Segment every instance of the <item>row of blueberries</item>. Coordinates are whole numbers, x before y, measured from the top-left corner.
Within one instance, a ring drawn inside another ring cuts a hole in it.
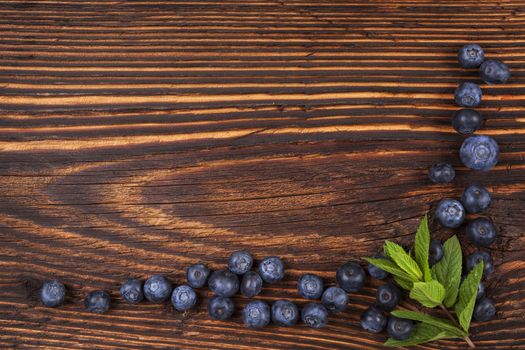
[[[464,191],[460,200],[450,199],[444,199],[437,205],[435,216],[443,227],[450,228],[458,228],[463,224],[466,218],[466,213],[473,214],[483,213],[491,204],[491,195],[486,187],[478,185],[470,185]],[[480,77],[486,84],[499,84],[507,82],[510,77],[510,71],[507,65],[500,61],[490,59],[486,61],[484,51],[478,44],[467,44],[460,49],[458,55],[460,66],[464,68],[479,68]],[[466,138],[460,149],[460,157],[464,165],[471,169],[484,171],[489,170],[497,164],[499,156],[499,148],[497,142],[489,136],[479,135]],[[490,219],[485,217],[477,217],[466,224],[465,233],[468,240],[477,247],[487,247],[493,244],[497,237],[496,227]],[[472,134],[482,126],[483,119],[480,113],[472,109],[461,109],[455,113],[452,122],[454,129],[462,135]],[[464,107],[477,107],[481,102],[482,93],[480,88],[476,83],[468,82],[459,85],[455,92],[455,100],[458,105]],[[481,282],[478,291],[478,300],[474,315],[477,320],[487,320],[492,318],[496,311],[494,303],[490,298],[483,297],[485,288]],[[446,163],[441,163],[432,166],[429,171],[429,178],[435,183],[449,183],[455,178],[455,172],[452,166]],[[468,270],[474,267],[480,260],[484,261],[484,277],[495,271],[491,255],[484,251],[476,251],[467,257],[466,265]]]
[[[119,289],[123,300],[132,304],[140,303],[145,299],[154,303],[164,303],[170,296],[174,309],[181,311],[188,311],[196,305],[197,295],[194,289],[208,287],[214,294],[208,301],[208,313],[213,319],[228,320],[236,309],[231,299],[239,290],[244,297],[253,298],[262,291],[263,282],[274,283],[283,279],[285,270],[283,261],[277,257],[268,257],[262,260],[257,271],[252,271],[253,257],[249,252],[243,250],[234,252],[230,256],[227,269],[222,269],[212,272],[205,264],[195,264],[186,269],[187,283],[173,289],[168,279],[161,275],[153,275],[144,282],[138,279],[127,279]],[[244,308],[242,314],[244,324],[251,328],[262,328],[271,322],[281,326],[291,326],[297,324],[300,317],[307,326],[318,329],[327,325],[329,314],[335,314],[345,310],[349,302],[348,293],[361,292],[367,277],[365,270],[356,262],[348,262],[337,268],[336,277],[338,286],[325,287],[323,280],[315,274],[305,274],[300,277],[297,283],[298,292],[301,297],[311,300],[321,299],[321,303],[315,302],[306,303],[301,312],[296,304],[288,300],[276,300],[271,307],[265,302],[260,300],[250,301]],[[363,328],[370,329],[370,314],[379,310],[391,311],[401,299],[401,292],[390,282],[378,288],[376,306],[364,312],[361,319]],[[63,304],[66,292],[64,285],[56,280],[50,280],[45,282],[40,290],[40,301],[47,307],[57,307]],[[99,290],[89,293],[85,299],[85,307],[88,312],[102,313],[110,309],[110,295],[105,291]],[[390,317],[389,332],[392,337],[399,337],[399,327],[395,323],[401,320]],[[384,279],[389,275],[372,264],[368,268],[370,275]]]
[[[384,311],[390,311],[398,304],[402,294],[395,285],[388,283],[378,287],[376,305],[367,309],[361,318],[363,329],[376,333],[383,331],[386,326],[390,336],[399,340],[406,340],[412,335],[413,321],[384,315]],[[460,201],[453,199],[443,199],[437,205],[435,216],[441,225],[447,228],[458,228],[463,224],[467,212],[471,214],[479,214],[488,208],[491,202],[490,192],[484,186],[470,185],[464,191]],[[460,157],[463,164],[470,169],[479,170],[488,170],[496,165],[499,155],[499,148],[495,140],[485,134],[466,137],[460,149]],[[467,44],[460,49],[458,55],[460,66],[464,68],[480,68],[480,78],[488,84],[504,83],[510,78],[510,71],[504,63],[496,60],[484,60],[484,51],[478,44]],[[466,227],[466,235],[469,241],[479,247],[487,247],[496,240],[496,229],[490,218],[478,217],[468,223]],[[472,109],[457,110],[452,119],[452,126],[461,135],[470,135],[482,126],[483,119],[480,113]],[[477,83],[467,82],[459,85],[455,92],[455,102],[462,107],[477,107],[481,102],[482,92]],[[496,310],[493,300],[485,296],[485,287],[480,281],[473,317],[478,321],[488,321],[495,316]],[[439,163],[431,166],[428,175],[431,181],[438,184],[450,183],[455,177],[455,169],[449,163]],[[468,273],[480,260],[484,260],[484,277],[492,272],[494,268],[491,255],[483,251],[477,251],[466,257],[466,269]],[[429,250],[429,265],[431,266],[443,259],[444,251],[440,240],[431,240]],[[374,278],[385,279],[389,274],[369,264],[369,272]],[[375,258],[386,258],[381,254],[377,254]]]
[[[123,300],[132,304],[140,303],[145,299],[154,303],[163,303],[171,296],[171,303],[177,311],[189,311],[196,305],[197,295],[194,289],[207,287],[215,294],[208,300],[208,312],[211,318],[219,320],[227,320],[233,315],[235,308],[232,298],[239,290],[244,297],[253,298],[262,291],[263,282],[274,283],[283,279],[285,270],[283,261],[276,257],[268,257],[262,260],[257,271],[252,271],[253,257],[248,251],[235,251],[230,256],[227,269],[221,269],[213,272],[203,264],[191,265],[186,271],[187,283],[180,285],[173,289],[168,279],[161,275],[153,275],[144,282],[138,279],[128,279],[121,285],[120,292]],[[327,325],[329,314],[336,314],[345,310],[349,302],[348,293],[355,293],[361,291],[367,279],[367,275],[362,267],[354,262],[347,262],[338,268],[336,272],[337,286],[325,287],[323,280],[315,274],[304,274],[297,281],[298,294],[305,299],[322,301],[306,303],[301,312],[294,302],[287,300],[277,300],[270,306],[262,300],[250,301],[243,309],[242,316],[244,324],[251,328],[259,328],[267,326],[270,322],[282,326],[293,326],[301,319],[307,326],[318,329]],[[361,314],[361,324],[363,329],[373,332],[382,332],[386,327],[390,337],[401,340],[407,339],[411,334],[413,325],[412,321],[391,316],[387,317],[384,313],[394,309],[401,300],[402,293],[394,284],[387,282],[377,288],[375,304]],[[40,291],[40,297],[43,304],[49,307],[57,307],[63,304],[66,290],[63,284],[56,280],[45,281]],[[106,291],[98,290],[88,294],[85,300],[86,311],[101,313],[108,311],[110,307],[110,296]],[[439,241],[433,241],[430,247],[429,262],[432,266],[443,258],[443,249]],[[368,264],[368,273],[371,277],[383,280],[390,275],[373,264]],[[478,306],[474,314],[477,320],[485,319]],[[484,289],[481,283],[477,298],[483,297]],[[470,270],[475,265],[469,261],[466,267]],[[377,257],[385,258],[378,253]]]

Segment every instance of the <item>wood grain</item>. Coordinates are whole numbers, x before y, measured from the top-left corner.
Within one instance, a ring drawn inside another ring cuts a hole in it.
[[[492,189],[494,201],[488,213],[499,229],[499,239],[490,249],[498,270],[486,283],[499,311],[495,321],[473,324],[472,339],[480,349],[525,349],[525,271],[523,225],[525,202],[525,69],[525,9],[523,1],[305,1],[42,1],[0,1],[0,312],[0,349],[379,349],[386,336],[366,333],[359,328],[359,314],[373,301],[378,281],[370,281],[362,293],[351,295],[351,307],[322,330],[271,327],[256,331],[243,328],[238,311],[231,322],[211,321],[206,314],[207,291],[198,291],[203,300],[195,312],[180,314],[167,305],[125,305],[118,297],[118,285],[127,277],[164,273],[176,284],[184,282],[184,267],[200,261],[219,269],[233,250],[247,248],[258,258],[279,254],[287,264],[287,277],[281,284],[266,285],[260,298],[269,302],[288,297],[303,305],[294,288],[300,273],[316,272],[332,285],[338,265],[377,252],[385,238],[409,244],[419,219],[442,197],[458,197],[467,184],[478,181]],[[456,50],[465,42],[481,43],[488,57],[503,59],[513,70],[509,84],[483,87],[484,101],[480,110],[487,119],[482,132],[498,139],[502,154],[498,166],[489,173],[474,173],[461,166],[457,153],[462,140],[450,126],[454,88],[460,81],[478,80],[476,72],[457,67]],[[66,305],[59,309],[42,308],[35,293],[44,279],[57,277],[68,286]],[[110,290],[114,307],[104,316],[83,312],[82,298],[92,289]],[[450,161],[457,169],[457,180],[451,185],[431,185],[425,176],[428,166],[439,161]],[[461,341],[439,341],[419,349],[464,349]],[[431,222],[434,236],[444,238],[453,234]],[[235,297],[239,311],[247,299]]]

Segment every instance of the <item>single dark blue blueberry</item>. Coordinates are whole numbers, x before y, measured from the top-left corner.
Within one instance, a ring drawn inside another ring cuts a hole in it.
[[[207,280],[211,272],[209,268],[203,264],[196,264],[191,266],[187,269],[186,276],[188,285],[194,288],[202,288],[206,286]]]
[[[85,299],[84,303],[87,311],[95,313],[104,313],[108,311],[110,307],[110,295],[105,291],[100,290],[96,291],[93,291],[89,293]]]
[[[478,106],[481,102],[482,96],[482,91],[480,87],[476,84],[471,82],[464,82],[457,87],[454,94],[456,104],[463,107],[474,107]]]
[[[63,304],[65,297],[65,291],[66,293],[65,287],[62,283],[56,280],[49,280],[44,282],[40,290],[40,299],[43,305],[50,307],[57,307]]]
[[[324,289],[324,285],[322,280],[319,276],[312,274],[305,274],[300,277],[298,281],[298,291],[301,296],[306,299],[319,299],[322,294]]]
[[[462,205],[459,201],[452,199],[444,199],[439,202],[435,211],[435,215],[442,226],[449,228],[456,228],[460,226],[463,222],[465,218],[465,211]]]
[[[246,326],[250,328],[262,328],[266,326],[270,323],[271,317],[271,313],[269,305],[265,301],[256,300],[249,303],[244,307],[243,312],[243,321]]]
[[[162,275],[154,275],[148,278],[144,284],[144,295],[148,301],[155,303],[162,303],[168,299],[172,291],[172,286],[170,282]]]
[[[303,307],[301,315],[303,323],[305,323],[309,328],[319,329],[325,327],[328,321],[328,312],[326,308],[322,305],[317,303],[308,303]]]
[[[461,198],[461,201],[465,209],[469,213],[481,213],[490,206],[491,200],[491,196],[489,191],[485,187],[477,185],[469,185],[464,191]]]
[[[496,309],[495,304],[493,300],[485,297],[478,301],[477,302],[474,308],[473,316],[476,321],[483,322],[493,319],[496,314]]]
[[[363,268],[358,264],[354,262],[347,262],[338,268],[336,274],[336,279],[338,284],[341,288],[347,292],[359,292],[363,288],[366,278],[366,274]]]
[[[241,294],[246,297],[251,298],[257,295],[262,291],[263,281],[259,274],[254,271],[248,271],[243,277],[241,282],[240,287]]]
[[[259,273],[261,277],[265,282],[270,283],[274,283],[279,281],[284,278],[284,264],[280,258],[274,256],[266,258],[262,260],[259,266]]]
[[[385,311],[390,311],[394,309],[399,303],[401,299],[401,292],[396,286],[391,283],[387,283],[378,287],[376,294],[376,306]]]
[[[409,339],[412,333],[413,329],[413,321],[411,320],[399,318],[392,316],[391,315],[388,319],[387,331],[389,336],[397,340],[405,340]]]
[[[278,300],[273,303],[271,309],[272,315],[272,319],[275,324],[282,326],[291,326],[295,325],[298,321],[300,316],[298,308],[296,304],[287,300]]]
[[[476,68],[480,66],[484,60],[484,50],[477,44],[466,44],[459,50],[458,55],[458,60],[461,67],[466,68]]]
[[[384,314],[383,311],[374,306],[372,306],[365,310],[362,314],[360,319],[362,328],[367,331],[374,333],[378,333],[383,331],[387,324],[387,318]]]
[[[429,169],[428,176],[433,183],[442,184],[448,183],[452,181],[455,176],[455,171],[451,164],[445,163],[439,163],[432,165]]]
[[[428,261],[429,259],[429,265],[432,266],[434,265],[442,259],[444,255],[444,251],[442,243],[438,240],[431,240],[429,246],[429,256]]]
[[[240,284],[239,281],[238,276],[230,271],[225,269],[213,271],[208,280],[208,285],[210,290],[217,295],[225,297],[230,297],[234,295],[238,292]]]
[[[208,304],[208,312],[211,318],[218,320],[225,320],[230,318],[233,314],[235,310],[234,304],[230,298],[220,296],[216,295],[209,299]]]
[[[477,130],[481,127],[483,122],[483,118],[480,113],[475,110],[471,109],[461,109],[456,111],[453,117],[452,121],[452,125],[455,130],[459,133],[465,135],[471,134]]]
[[[491,137],[483,135],[474,135],[476,136],[471,136],[465,139],[460,149],[460,157],[463,164],[467,167],[474,170],[486,171],[491,169],[497,164],[499,156],[499,147],[496,141]]]
[[[230,271],[238,275],[242,275],[249,271],[252,267],[253,263],[253,257],[248,251],[242,250],[240,251],[236,251],[231,254],[229,258],[228,267]]]
[[[172,290],[171,301],[174,308],[179,311],[186,311],[194,307],[197,301],[197,295],[193,288],[188,285],[181,285]]]
[[[490,274],[494,271],[494,267],[492,258],[490,254],[486,252],[482,251],[477,251],[467,256],[466,263],[467,272],[469,272],[476,266],[479,261],[483,260],[484,266],[483,276],[486,276]]]
[[[341,312],[345,310],[348,304],[349,300],[348,294],[341,288],[337,287],[328,287],[323,293],[321,299],[322,303],[330,313],[335,314]]]
[[[141,280],[135,279],[127,279],[120,288],[120,292],[123,299],[129,303],[134,304],[141,302],[144,298],[143,289],[143,284]]]
[[[486,218],[480,217],[473,220],[467,224],[466,229],[466,235],[470,242],[477,246],[484,247],[490,246],[496,239],[497,234],[496,229],[492,221]]]
[[[389,276],[389,273],[372,264],[373,263],[369,263],[367,268],[368,270],[369,275],[377,279],[384,279]],[[379,253],[375,255],[374,254],[374,258],[379,259],[387,259],[384,254],[380,253]]]
[[[485,83],[490,84],[500,84],[505,83],[509,80],[510,76],[510,71],[508,66],[504,63],[498,60],[489,59],[482,63],[479,70],[480,77]]]

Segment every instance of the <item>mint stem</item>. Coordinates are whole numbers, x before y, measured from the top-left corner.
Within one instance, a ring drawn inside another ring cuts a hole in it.
[[[454,324],[460,328],[462,328],[461,327],[454,317],[452,315],[445,306],[441,304],[440,307],[448,317]],[[466,342],[470,348],[475,348],[476,346],[468,336],[467,336],[463,338]]]

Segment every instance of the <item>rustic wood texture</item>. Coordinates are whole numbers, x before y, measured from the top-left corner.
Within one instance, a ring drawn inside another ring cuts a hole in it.
[[[301,273],[316,272],[332,285],[338,265],[377,252],[385,238],[409,244],[421,216],[443,197],[458,197],[465,185],[476,181],[491,188],[494,200],[488,214],[499,228],[499,240],[491,249],[498,270],[487,282],[489,295],[498,303],[497,320],[472,326],[472,339],[480,349],[525,349],[525,271],[523,221],[525,210],[525,68],[525,5],[523,1],[305,1],[136,1],[0,1],[0,347],[27,349],[379,349],[386,336],[366,333],[359,328],[359,315],[374,299],[377,281],[370,281],[362,293],[351,295],[351,305],[345,313],[330,318],[329,326],[322,330],[270,327],[256,331],[243,328],[238,311],[231,322],[211,321],[206,314],[207,291],[198,291],[203,300],[195,312],[179,314],[168,305],[126,305],[118,297],[118,285],[127,277],[164,273],[176,284],[184,281],[184,267],[200,261],[220,269],[233,249],[250,249],[258,260],[268,254],[282,256],[288,268],[284,282],[266,286],[260,298],[269,302],[285,297],[304,304],[297,296],[295,282]],[[454,88],[460,81],[478,80],[476,71],[459,69],[455,51],[467,41],[484,45],[488,57],[503,59],[513,70],[509,84],[483,87],[485,95],[481,111],[487,119],[482,133],[494,136],[501,146],[501,161],[491,173],[474,173],[461,166],[457,155],[462,139],[450,126]],[[55,276],[69,287],[65,307],[50,310],[39,305],[36,292],[42,281]],[[83,312],[83,297],[92,289],[110,290],[114,306],[105,316]],[[457,167],[457,180],[451,185],[431,185],[425,174],[429,164],[447,160]],[[443,341],[419,347],[423,349],[464,349],[462,341]],[[432,220],[433,236],[445,238],[453,231],[440,229]],[[235,297],[239,311],[247,299]]]

